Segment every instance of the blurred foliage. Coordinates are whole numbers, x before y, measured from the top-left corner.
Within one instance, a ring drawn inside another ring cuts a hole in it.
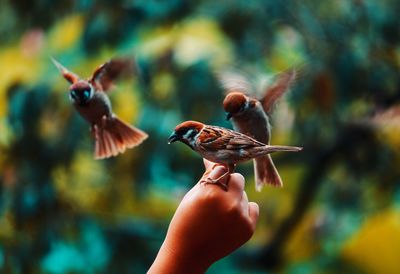
[[[271,75],[290,67],[304,65],[305,69],[294,88],[280,103],[274,114],[272,143],[304,145],[304,152],[297,154],[278,154],[273,156],[285,183],[284,189],[265,188],[261,193],[255,193],[251,163],[237,168],[246,176],[248,197],[260,204],[260,222],[255,235],[243,248],[212,266],[208,273],[398,273],[400,267],[398,258],[400,243],[400,109],[400,54],[399,1],[348,0],[326,1],[309,0],[263,1],[196,1],[191,3],[180,0],[48,1],[4,0],[0,5],[0,273],[144,273],[152,262],[164,237],[168,223],[182,196],[196,182],[203,170],[201,158],[182,145],[167,146],[166,138],[177,123],[191,119],[228,127],[221,105],[223,95],[214,76],[216,70],[232,67],[250,71],[255,75]],[[141,73],[131,81],[119,83],[111,97],[115,113],[149,133],[150,138],[142,145],[115,158],[102,161],[92,160],[93,145],[86,122],[79,117],[69,103],[66,83],[51,63],[48,56],[54,56],[66,66],[83,77],[88,77],[97,66],[111,57],[121,55],[135,55]]]

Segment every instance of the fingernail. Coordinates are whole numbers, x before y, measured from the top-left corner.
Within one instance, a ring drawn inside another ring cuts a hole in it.
[[[214,164],[211,169],[211,170],[214,170],[215,168],[219,166],[222,166],[218,164]],[[223,166],[222,167],[223,167]]]

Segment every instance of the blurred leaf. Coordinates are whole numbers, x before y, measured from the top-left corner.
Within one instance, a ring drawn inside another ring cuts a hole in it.
[[[54,53],[58,53],[69,49],[75,45],[79,40],[81,36],[84,25],[84,19],[82,15],[76,14],[64,18],[57,23],[56,25],[51,31],[48,38],[49,47]]]
[[[358,232],[350,238],[344,246],[342,256],[347,260],[357,265],[368,273],[378,273],[393,274],[397,273],[400,268],[400,262],[398,259],[398,254],[400,254],[400,216],[398,211],[390,209],[388,209],[372,216],[366,220]]]
[[[32,83],[36,82],[41,75],[42,68],[40,60],[38,56],[25,56],[23,52],[18,46],[14,45],[9,47],[4,48],[0,48],[0,58],[2,65],[0,69],[0,117],[4,117],[6,115],[8,107],[7,100],[7,91],[10,86],[17,83]]]

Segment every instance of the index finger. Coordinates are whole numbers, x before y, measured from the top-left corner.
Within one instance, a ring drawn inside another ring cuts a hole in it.
[[[215,163],[208,160],[204,158],[203,157],[203,162],[205,167],[205,171],[202,176],[201,180],[209,176],[209,174],[213,171],[216,166],[222,166],[221,164]]]
[[[206,171],[212,170],[215,165],[219,165],[218,164],[210,161],[204,158],[203,157],[203,161]]]

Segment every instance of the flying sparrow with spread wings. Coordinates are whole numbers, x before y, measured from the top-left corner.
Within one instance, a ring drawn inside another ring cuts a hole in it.
[[[102,159],[114,156],[124,152],[128,148],[132,148],[142,143],[148,136],[145,132],[120,120],[112,111],[111,103],[107,93],[111,88],[114,80],[126,74],[132,73],[135,68],[133,60],[127,58],[113,59],[98,67],[90,78],[86,80],[82,80],[75,74],[67,69],[54,59],[52,58],[53,63],[59,70],[65,79],[71,84],[69,88],[69,97],[75,108],[82,117],[90,123],[90,130],[95,139],[95,148],[94,155],[95,159]]]
[[[222,73],[218,75],[220,81],[223,88],[227,94],[223,102],[224,109],[227,113],[227,119],[231,121],[235,130],[252,137],[258,141],[266,144],[270,144],[271,133],[270,116],[277,101],[291,86],[295,82],[297,71],[293,69],[281,73],[273,83],[265,89],[261,98],[254,98],[256,93],[254,85],[251,84],[247,78],[242,75],[235,73]],[[268,184],[279,187],[283,186],[281,178],[274,164],[270,155],[263,155],[254,159],[254,163],[256,190],[260,191],[264,185]]]
[[[194,121],[186,121],[176,126],[168,141],[169,144],[176,141],[180,141],[187,145],[193,150],[199,153],[204,158],[212,162],[221,164],[227,167],[227,172],[220,177],[214,180],[209,178],[205,183],[212,183],[220,185],[226,191],[229,185],[222,183],[222,179],[233,172],[236,164],[266,155],[273,152],[282,151],[297,152],[303,149],[301,147],[287,146],[272,146],[264,144],[244,134],[228,129],[216,126],[206,125],[200,122]]]

